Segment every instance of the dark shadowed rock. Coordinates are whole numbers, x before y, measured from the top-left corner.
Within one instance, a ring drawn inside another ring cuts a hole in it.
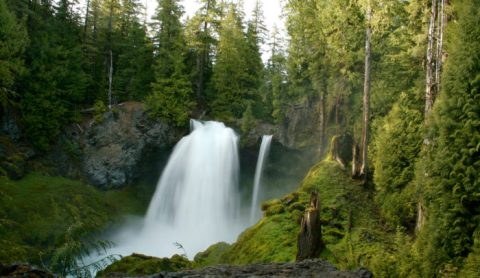
[[[327,278],[331,277],[346,278],[368,278],[373,277],[372,273],[365,269],[361,269],[354,271],[342,271],[338,270],[327,261],[317,259],[315,260],[306,260],[294,263],[263,263],[240,266],[222,265],[213,266],[200,269],[190,270],[175,272],[162,272],[157,274],[146,276],[130,276],[119,273],[111,273],[105,277],[138,277],[161,278],[175,278],[186,277],[190,278],[211,277],[323,277]]]

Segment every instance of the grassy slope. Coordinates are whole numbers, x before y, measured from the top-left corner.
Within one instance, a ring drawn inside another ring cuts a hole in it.
[[[64,246],[71,238],[88,236],[105,228],[112,220],[125,213],[140,214],[144,212],[146,203],[142,201],[138,188],[127,188],[122,190],[104,192],[90,186],[64,178],[47,176],[37,173],[32,173],[18,181],[12,181],[0,178],[0,247],[0,261],[4,263],[11,263],[17,261],[27,261],[33,263],[40,264],[44,261],[58,248]]]

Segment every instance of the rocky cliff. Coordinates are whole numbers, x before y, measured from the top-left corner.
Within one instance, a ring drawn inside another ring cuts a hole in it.
[[[170,148],[186,130],[175,129],[158,120],[151,119],[145,109],[143,104],[136,102],[126,102],[114,107],[111,112],[107,112],[93,116],[86,115],[82,123],[73,124],[65,128],[58,141],[49,152],[38,158],[47,169],[51,169],[55,175],[60,175],[76,179],[81,179],[91,184],[103,189],[118,188],[131,183],[142,174],[141,168],[159,150],[163,148]]]
[[[80,139],[82,151],[81,167],[89,182],[94,185],[104,188],[113,188],[122,186],[130,182],[137,177],[142,159],[150,152],[155,149],[170,146],[179,138],[179,132],[173,129],[160,121],[154,121],[150,119],[146,113],[142,104],[130,102],[119,106],[112,112],[108,112],[103,114],[99,121],[94,119],[90,121]]]

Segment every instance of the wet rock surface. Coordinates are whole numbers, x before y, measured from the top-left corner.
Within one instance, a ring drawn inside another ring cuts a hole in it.
[[[365,269],[361,269],[353,271],[342,271],[338,270],[327,261],[317,259],[315,260],[306,260],[294,263],[264,263],[241,266],[221,265],[208,267],[201,269],[173,272],[162,272],[157,274],[145,276],[130,276],[120,273],[112,273],[103,277],[128,277],[163,278],[172,278],[187,277],[191,278],[210,277],[321,277],[368,278],[373,277],[372,273]]]

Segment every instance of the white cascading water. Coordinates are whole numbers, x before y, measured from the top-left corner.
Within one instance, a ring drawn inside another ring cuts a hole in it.
[[[250,223],[254,223],[257,219],[258,206],[258,202],[260,188],[264,165],[267,157],[272,139],[272,135],[263,135],[259,155],[257,161],[255,174],[254,179],[254,183],[250,213]]]
[[[197,253],[220,241],[233,242],[241,231],[245,228],[247,223],[240,217],[238,181],[239,171],[238,144],[238,138],[234,131],[219,122],[202,122],[191,120],[192,132],[180,140],[175,147],[157,185],[156,191],[152,199],[142,225],[132,224],[120,230],[110,239],[116,246],[106,252],[110,254],[129,255],[133,252],[160,257],[164,257],[184,252],[191,258]],[[179,250],[179,243],[185,250]]]

